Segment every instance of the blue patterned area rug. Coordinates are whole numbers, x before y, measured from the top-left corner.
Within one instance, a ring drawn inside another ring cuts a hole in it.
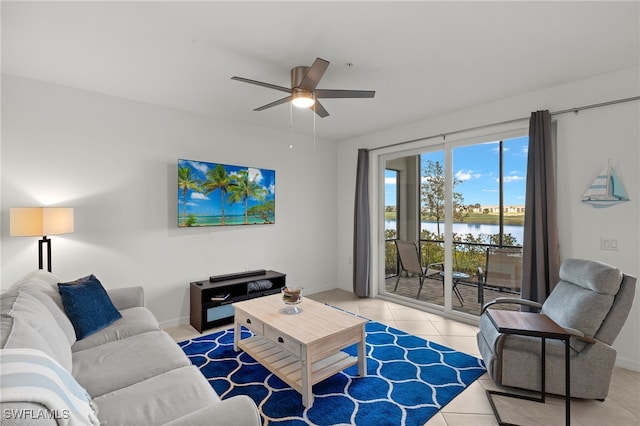
[[[370,320],[366,325],[367,377],[358,377],[357,364],[313,386],[314,402],[311,408],[302,407],[301,395],[291,388],[245,353],[233,351],[233,328],[182,342],[178,344],[208,380],[216,392],[224,399],[240,394],[248,395],[258,404],[264,425],[422,425],[487,370],[480,359],[428,341]],[[355,357],[355,345],[344,350]],[[242,338],[250,337],[251,333],[243,327]]]

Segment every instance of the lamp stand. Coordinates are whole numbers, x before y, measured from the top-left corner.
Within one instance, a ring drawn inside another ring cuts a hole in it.
[[[51,265],[51,241],[47,236],[43,236],[43,238],[39,240],[39,269],[43,269],[43,245],[45,245],[46,243],[47,249],[47,268],[48,272],[52,272]]]

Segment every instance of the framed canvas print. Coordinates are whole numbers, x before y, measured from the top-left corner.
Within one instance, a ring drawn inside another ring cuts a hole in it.
[[[178,227],[275,224],[275,170],[190,160],[178,159]]]

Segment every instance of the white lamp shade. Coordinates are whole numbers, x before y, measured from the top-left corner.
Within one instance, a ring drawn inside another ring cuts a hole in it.
[[[70,233],[74,232],[74,219],[73,208],[49,207],[36,207],[32,208],[10,208],[10,236],[43,236]]]

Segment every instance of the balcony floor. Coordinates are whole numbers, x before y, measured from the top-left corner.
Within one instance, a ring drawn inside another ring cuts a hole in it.
[[[474,315],[480,315],[481,307],[478,301],[478,292],[477,283],[459,281],[457,287],[462,295],[463,303],[463,307],[456,296],[452,293],[453,308],[455,311],[468,313]],[[385,280],[385,288],[388,293],[406,297],[410,299],[416,299],[419,287],[419,278],[401,276],[396,293],[393,290],[398,277],[394,276]],[[425,278],[423,287],[418,300],[442,306],[444,305],[443,286],[443,281],[438,279]],[[484,287],[484,304],[499,297],[507,297],[518,298],[520,294],[504,291],[499,291]],[[500,309],[509,310],[518,310],[521,308],[517,305],[501,305]]]

